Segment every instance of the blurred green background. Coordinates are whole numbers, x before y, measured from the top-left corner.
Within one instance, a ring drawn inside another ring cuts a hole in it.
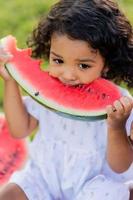
[[[10,34],[14,35],[17,38],[19,47],[22,48],[26,47],[26,41],[28,36],[36,25],[38,21],[41,16],[48,12],[48,10],[53,3],[57,2],[57,0],[0,0],[0,38]],[[118,2],[123,10],[126,14],[129,19],[132,23],[133,25],[133,0],[118,0]],[[2,111],[3,103],[3,82],[0,78],[0,108]]]

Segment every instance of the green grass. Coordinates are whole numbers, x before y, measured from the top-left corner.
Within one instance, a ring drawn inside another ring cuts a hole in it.
[[[128,18],[131,22],[133,25],[133,0],[120,0],[117,2],[119,2],[122,9]]]
[[[14,35],[16,37],[18,42],[18,46],[22,48],[26,47],[26,41],[28,36],[36,25],[38,21],[41,16],[48,12],[48,10],[53,3],[57,1],[55,0],[15,0],[17,1],[11,0],[0,0],[0,8],[1,6],[0,15],[0,38],[10,34]],[[1,78],[0,79],[0,111],[2,110],[3,104],[3,82]]]
[[[49,0],[51,1],[45,0],[15,0],[17,1],[11,0],[0,0],[1,9],[0,14],[0,29],[1,29],[0,33],[0,37],[3,37],[9,34],[11,34],[15,36],[17,39],[20,46],[23,47],[25,46],[25,42],[27,38],[28,34],[29,35],[36,24],[38,20],[43,14],[47,12],[49,7],[56,1],[54,0]]]
[[[1,6],[0,13],[0,38],[10,34],[14,35],[17,38],[18,42],[18,46],[22,48],[26,47],[26,41],[28,36],[36,25],[39,19],[43,14],[47,13],[50,6],[55,2],[57,2],[57,0],[0,0],[0,8]],[[132,23],[133,23],[133,16],[132,12],[133,10],[133,0],[118,0],[122,8]],[[0,110],[2,109],[3,95],[3,83],[1,79],[0,80]]]

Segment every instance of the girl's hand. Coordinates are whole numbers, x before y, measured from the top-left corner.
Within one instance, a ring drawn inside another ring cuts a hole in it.
[[[6,81],[7,81],[11,79],[12,79],[10,75],[8,73],[4,66],[9,60],[13,57],[10,53],[3,49],[2,45],[0,45],[0,76]]]
[[[121,100],[116,100],[113,105],[111,105],[107,106],[107,119],[108,127],[112,129],[117,130],[117,129],[119,130],[124,128],[125,130],[125,124],[128,118],[133,107],[133,99],[126,96],[123,96],[119,99]]]

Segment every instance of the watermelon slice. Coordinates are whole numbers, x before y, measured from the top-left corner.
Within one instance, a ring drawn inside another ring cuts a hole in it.
[[[3,114],[0,114],[0,186],[1,186],[8,181],[12,173],[21,168],[22,168],[27,158],[28,154],[28,148],[26,140],[14,139],[11,137],[9,131],[7,123],[5,118]]]
[[[13,55],[13,58],[6,65],[7,69],[11,75],[20,85],[23,88],[35,99],[40,103],[56,111],[60,114],[62,114],[68,117],[72,116],[81,119],[86,120],[90,119],[92,120],[101,119],[106,117],[106,113],[105,109],[108,104],[112,104],[115,100],[120,98],[121,94],[117,87],[111,82],[107,80],[100,78],[94,81],[90,84],[75,86],[67,86],[62,83],[57,79],[52,77],[46,72],[41,69],[40,65],[40,61],[34,59],[30,57],[31,53],[31,49],[25,49],[21,50],[16,47],[16,40],[13,36],[9,35],[1,40],[1,44],[3,48]]]

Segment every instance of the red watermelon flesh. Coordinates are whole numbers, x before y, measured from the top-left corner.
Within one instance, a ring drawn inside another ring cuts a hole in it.
[[[10,136],[10,134],[6,120],[4,116],[5,115],[0,114],[0,186],[1,186],[8,181],[13,172],[22,168],[27,158],[28,153],[27,148],[27,144],[26,140],[15,139]]]
[[[13,77],[28,93],[40,103],[59,112],[78,117],[90,119],[94,119],[101,118],[105,117],[106,113],[105,109],[107,105],[112,104],[115,100],[120,98],[121,96],[120,92],[116,86],[111,82],[107,80],[100,78],[94,81],[90,84],[83,85],[77,86],[71,86],[65,85],[58,80],[50,76],[47,72],[43,71],[40,67],[40,62],[30,57],[31,53],[31,49],[27,49],[21,50],[16,47],[16,39],[12,36],[7,36],[1,40],[1,43],[5,49],[13,55],[13,58],[6,64],[6,68]]]

